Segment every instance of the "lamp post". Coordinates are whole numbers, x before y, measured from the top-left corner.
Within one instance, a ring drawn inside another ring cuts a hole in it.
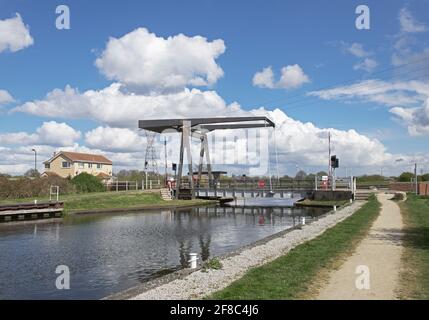
[[[37,170],[37,151],[34,147],[32,150],[34,153],[35,158],[34,159],[34,176],[36,176]]]

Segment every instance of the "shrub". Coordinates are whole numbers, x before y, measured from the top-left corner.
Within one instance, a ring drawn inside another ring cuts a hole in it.
[[[105,187],[100,180],[96,177],[87,173],[81,173],[73,178],[71,181],[72,183],[75,187],[77,192],[99,192],[106,191]]]
[[[202,266],[202,271],[205,272],[206,272],[210,269],[216,270],[220,270],[223,266],[219,258],[215,257],[211,259],[210,259],[204,263],[203,268]]]
[[[59,186],[60,194],[66,194],[74,192],[74,187],[69,180],[60,177],[56,175],[52,175],[52,176],[36,178],[32,179],[28,178],[21,178],[13,179],[5,177],[0,177],[0,198],[5,199],[30,198],[42,196],[45,197],[49,196],[50,186]]]

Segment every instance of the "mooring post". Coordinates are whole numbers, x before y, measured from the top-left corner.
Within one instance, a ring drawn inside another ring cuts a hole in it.
[[[190,255],[190,260],[187,262],[190,262],[190,265],[191,269],[196,269],[197,267],[197,259],[198,261],[197,253],[192,253],[188,254]]]

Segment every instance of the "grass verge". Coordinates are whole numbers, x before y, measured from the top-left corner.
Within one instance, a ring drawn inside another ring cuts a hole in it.
[[[88,193],[65,195],[60,196],[60,201],[64,202],[65,213],[68,213],[91,210],[95,210],[127,208],[138,208],[162,206],[163,207],[171,207],[189,205],[202,205],[209,204],[211,201],[199,200],[180,200],[164,201],[161,197],[159,193],[154,193],[138,191],[120,191],[118,192],[110,192]],[[30,202],[34,201],[34,197],[30,199],[1,200],[0,203],[7,203]],[[49,201],[48,197],[44,198],[38,198],[38,201]]]
[[[307,298],[313,294],[314,283],[320,281],[320,277],[334,266],[336,262],[354,249],[359,241],[366,235],[370,227],[380,212],[380,204],[373,195],[368,202],[354,214],[326,231],[316,238],[298,246],[285,255],[267,264],[250,270],[240,279],[236,281],[226,288],[208,297],[210,299],[271,299],[275,300]]]
[[[316,207],[333,207],[334,205],[338,207],[348,204],[349,202],[348,200],[332,201],[330,200],[318,201],[307,199],[306,199],[296,203],[297,206]]]
[[[402,266],[400,277],[400,288],[399,297],[402,299],[429,299],[429,197],[420,197],[413,194],[408,194],[405,202],[400,203],[401,211],[405,227],[404,246],[404,251],[402,259]]]

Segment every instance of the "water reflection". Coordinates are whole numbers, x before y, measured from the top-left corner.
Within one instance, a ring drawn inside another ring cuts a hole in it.
[[[189,253],[197,252],[203,261],[212,256],[224,254],[278,232],[295,226],[304,214],[310,221],[325,211],[318,209],[298,209],[279,207],[234,207],[204,207],[184,210],[169,210],[122,214],[73,216],[50,222],[34,223],[0,224],[0,298],[27,298],[32,299],[47,298],[51,299],[58,298],[72,299],[85,298],[100,298],[136,285],[157,276],[188,266]],[[61,264],[67,265],[71,271],[70,290],[56,290],[55,285],[55,267]]]

